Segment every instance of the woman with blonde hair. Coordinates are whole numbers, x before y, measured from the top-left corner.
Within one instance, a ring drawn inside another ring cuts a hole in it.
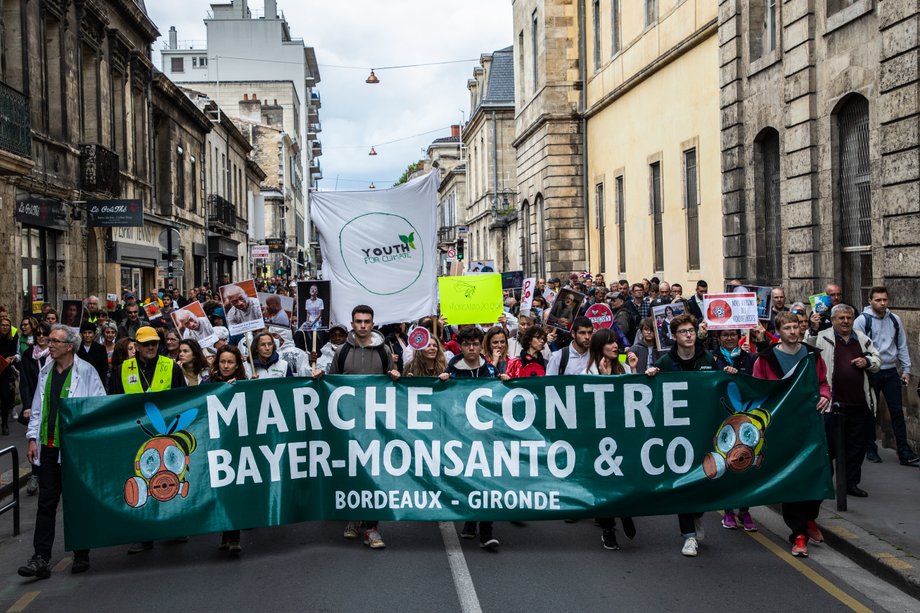
[[[403,375],[410,376],[437,377],[445,371],[447,363],[443,348],[439,340],[432,335],[426,347],[421,350],[415,351],[410,362],[406,365]]]

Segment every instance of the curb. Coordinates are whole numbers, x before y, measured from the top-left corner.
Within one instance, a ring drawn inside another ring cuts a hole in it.
[[[0,483],[3,483],[0,487],[0,500],[12,495],[13,491],[13,479],[12,470],[7,470],[0,475]],[[24,489],[27,484],[31,471],[31,465],[27,462],[19,465],[19,476],[20,490]]]
[[[871,533],[847,519],[833,508],[824,503],[821,508],[822,514],[818,521],[828,544],[867,570],[915,598],[920,599],[920,559],[913,554]]]

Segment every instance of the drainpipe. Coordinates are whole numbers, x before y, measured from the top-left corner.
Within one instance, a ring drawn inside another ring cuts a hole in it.
[[[579,63],[581,83],[580,104],[579,110],[582,138],[582,178],[583,200],[583,215],[585,226],[585,269],[589,267],[590,239],[590,230],[588,196],[588,126],[586,116],[587,67],[586,30],[586,12],[584,0],[579,0],[579,38],[580,42],[579,55]],[[603,250],[603,244],[599,247]]]

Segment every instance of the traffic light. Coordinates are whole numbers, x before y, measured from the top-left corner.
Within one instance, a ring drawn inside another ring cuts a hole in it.
[[[277,276],[282,276],[284,272],[283,268],[280,265],[277,270]]]
[[[456,249],[457,255],[457,260],[461,262],[464,258],[464,239],[460,238],[457,241]]]

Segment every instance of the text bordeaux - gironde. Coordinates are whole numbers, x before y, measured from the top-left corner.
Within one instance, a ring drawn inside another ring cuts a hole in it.
[[[234,393],[227,403],[215,394],[206,397],[209,439],[220,439],[224,433],[240,437],[239,450],[211,449],[207,453],[211,486],[216,488],[289,479],[368,476],[413,477],[546,477],[564,480],[577,471],[592,470],[602,477],[622,477],[631,465],[648,475],[685,474],[695,465],[691,442],[677,431],[671,438],[647,438],[641,446],[637,463],[626,462],[617,452],[617,441],[607,432],[660,427],[680,429],[690,427],[687,381],[661,382],[661,413],[656,418],[652,410],[654,394],[651,386],[638,383],[585,383],[544,387],[538,396],[528,389],[509,387],[477,387],[465,395],[462,415],[439,421],[439,405],[433,387],[407,385],[400,395],[394,385],[333,387],[326,397],[312,386],[293,388],[280,396],[273,389]],[[409,505],[417,507],[419,491],[337,491],[337,506],[353,504],[392,507],[409,497]],[[590,466],[577,466],[575,447],[565,439],[565,431],[596,429],[600,438]],[[380,437],[351,437],[334,448],[322,435],[335,430],[352,433],[360,431],[381,433]],[[436,434],[442,423],[453,423],[458,430],[465,422],[473,431]],[[484,491],[470,499],[470,504],[488,505],[496,493]],[[521,435],[494,440],[487,433],[495,427]],[[593,409],[579,413],[575,407],[580,401]],[[271,435],[272,444],[259,444],[259,437]],[[437,502],[438,492],[426,492],[427,500]],[[278,443],[278,436],[288,433],[291,440]],[[425,436],[413,437],[412,432],[430,431]],[[486,440],[475,440],[479,431]],[[554,492],[538,493],[545,498]],[[531,495],[523,491],[514,495]]]

